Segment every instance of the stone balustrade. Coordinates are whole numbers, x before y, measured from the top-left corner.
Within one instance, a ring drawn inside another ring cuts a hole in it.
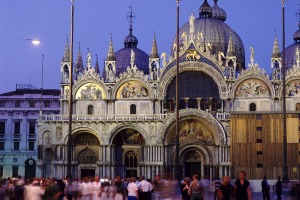
[[[72,121],[152,121],[150,120],[157,121],[162,121],[167,118],[167,114],[136,114],[132,115],[73,115],[72,117]],[[39,118],[43,121],[67,121],[69,120],[69,116],[67,115],[43,115]]]

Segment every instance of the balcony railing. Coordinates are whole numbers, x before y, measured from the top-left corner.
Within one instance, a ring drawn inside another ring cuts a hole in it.
[[[37,139],[36,138],[35,134],[28,134],[28,139],[33,140]]]
[[[217,111],[216,115],[216,119],[221,121],[225,121],[230,120],[230,113],[218,113]]]
[[[13,138],[16,139],[20,139],[21,138],[21,134],[13,134]]]
[[[94,115],[73,115],[72,117],[72,121],[147,121],[156,120],[161,121],[167,118],[167,114],[138,114],[134,115],[102,115],[98,116]],[[46,121],[68,121],[68,115],[42,115],[41,118],[41,120]]]

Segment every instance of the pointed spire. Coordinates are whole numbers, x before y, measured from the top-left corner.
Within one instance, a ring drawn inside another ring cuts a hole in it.
[[[152,50],[151,51],[150,58],[159,58],[157,44],[156,39],[156,35],[154,31],[154,37],[152,45]]]
[[[75,68],[76,72],[82,72],[84,69],[83,61],[81,52],[80,43],[78,42],[79,43],[78,56],[77,54],[76,66]]]
[[[65,62],[70,62],[70,50],[68,40],[68,36],[67,34],[66,47],[65,45],[64,55],[62,61]]]
[[[227,53],[226,55],[227,57],[230,56],[234,56],[235,54],[233,44],[232,38],[230,35],[228,47],[227,49]]]
[[[110,34],[110,42],[109,46],[108,53],[106,60],[109,61],[115,61],[116,58],[115,57],[113,43],[112,38],[112,34]]]
[[[275,36],[274,43],[273,47],[272,58],[280,58],[281,57],[278,43],[277,34],[275,30]]]
[[[99,64],[98,61],[98,57],[96,53],[95,58],[96,56],[95,70],[96,73],[100,74]]]

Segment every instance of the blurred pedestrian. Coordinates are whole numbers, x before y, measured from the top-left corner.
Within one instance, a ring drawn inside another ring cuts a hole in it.
[[[250,183],[246,178],[246,172],[244,171],[240,171],[239,175],[239,179],[235,182],[234,191],[235,200],[250,200],[252,199],[252,195],[250,187]]]
[[[144,200],[151,200],[151,192],[153,189],[153,187],[150,182],[146,181],[144,176],[142,176],[141,179],[142,181],[138,183],[138,188],[140,192],[139,193],[140,196],[137,198]]]
[[[217,199],[218,193],[219,188],[220,190],[221,184],[220,178],[217,178],[214,183],[215,188],[214,199],[215,200]]]
[[[276,190],[277,200],[281,200],[282,198],[281,199],[282,191],[282,183],[281,178],[279,175],[275,186],[276,188]]]
[[[136,182],[136,178],[134,177],[132,177],[130,181],[130,182],[127,187],[128,193],[128,200],[137,200],[138,198],[138,188],[135,182]]]
[[[270,190],[270,187],[268,183],[267,178],[265,175],[261,183],[262,190],[263,196],[263,200],[270,200],[270,192],[269,194]]]
[[[233,199],[233,186],[231,185],[229,176],[224,176],[219,190],[218,191],[218,196],[220,200],[228,200]]]
[[[190,195],[188,193],[189,188],[190,184],[190,179],[189,177],[185,177],[182,184],[181,183],[180,189],[182,196],[182,200],[190,200]]]
[[[194,176],[193,174],[193,180],[190,185],[189,187],[188,194],[190,195],[191,199],[192,200],[203,200],[204,198],[204,188],[203,184],[199,181],[199,177],[196,173]]]

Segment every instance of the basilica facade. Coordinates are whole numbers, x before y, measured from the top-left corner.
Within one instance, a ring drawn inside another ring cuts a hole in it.
[[[226,12],[214,1],[213,7],[205,0],[199,10],[199,17],[192,13],[187,23],[180,28],[179,46],[171,44],[171,54],[159,53],[155,35],[150,55],[138,48],[138,40],[133,34],[132,23],[129,34],[124,40],[124,48],[115,51],[111,39],[102,75],[100,73],[98,59],[94,62],[89,51],[84,66],[80,48],[75,65],[73,85],[72,152],[72,173],[74,177],[92,176],[111,177],[118,175],[124,177],[141,176],[152,177],[156,174],[173,174],[175,163],[175,111],[176,49],[179,48],[179,75],[180,159],[181,176],[191,176],[195,173],[210,179],[227,175],[234,176],[238,170],[245,168],[250,170],[258,168],[271,167],[280,169],[280,166],[260,166],[257,151],[262,151],[256,145],[260,136],[260,128],[253,130],[247,126],[262,127],[251,122],[247,119],[261,119],[262,114],[280,113],[282,109],[282,76],[281,55],[276,36],[271,58],[272,74],[267,74],[255,61],[255,49],[251,47],[250,63],[246,66],[244,46],[238,34],[226,24]],[[70,66],[70,51],[67,43],[61,65],[61,76],[60,115],[41,115],[38,124],[38,143],[37,176],[62,178],[66,176],[68,130],[68,103]],[[300,60],[299,55],[300,31],[296,31],[294,35],[295,43],[290,46],[290,53],[286,53],[287,107],[288,112],[297,113],[300,108],[300,100],[298,92],[300,83]],[[249,156],[254,163],[239,162],[233,159],[240,156],[243,151],[254,153]],[[299,144],[299,122],[297,114],[297,127],[290,142]],[[252,149],[243,149],[249,142],[255,145]],[[267,131],[274,133],[276,127],[270,125]],[[282,144],[282,140],[273,140],[268,142]],[[253,140],[247,139],[254,133]],[[299,158],[295,164],[298,168]]]

